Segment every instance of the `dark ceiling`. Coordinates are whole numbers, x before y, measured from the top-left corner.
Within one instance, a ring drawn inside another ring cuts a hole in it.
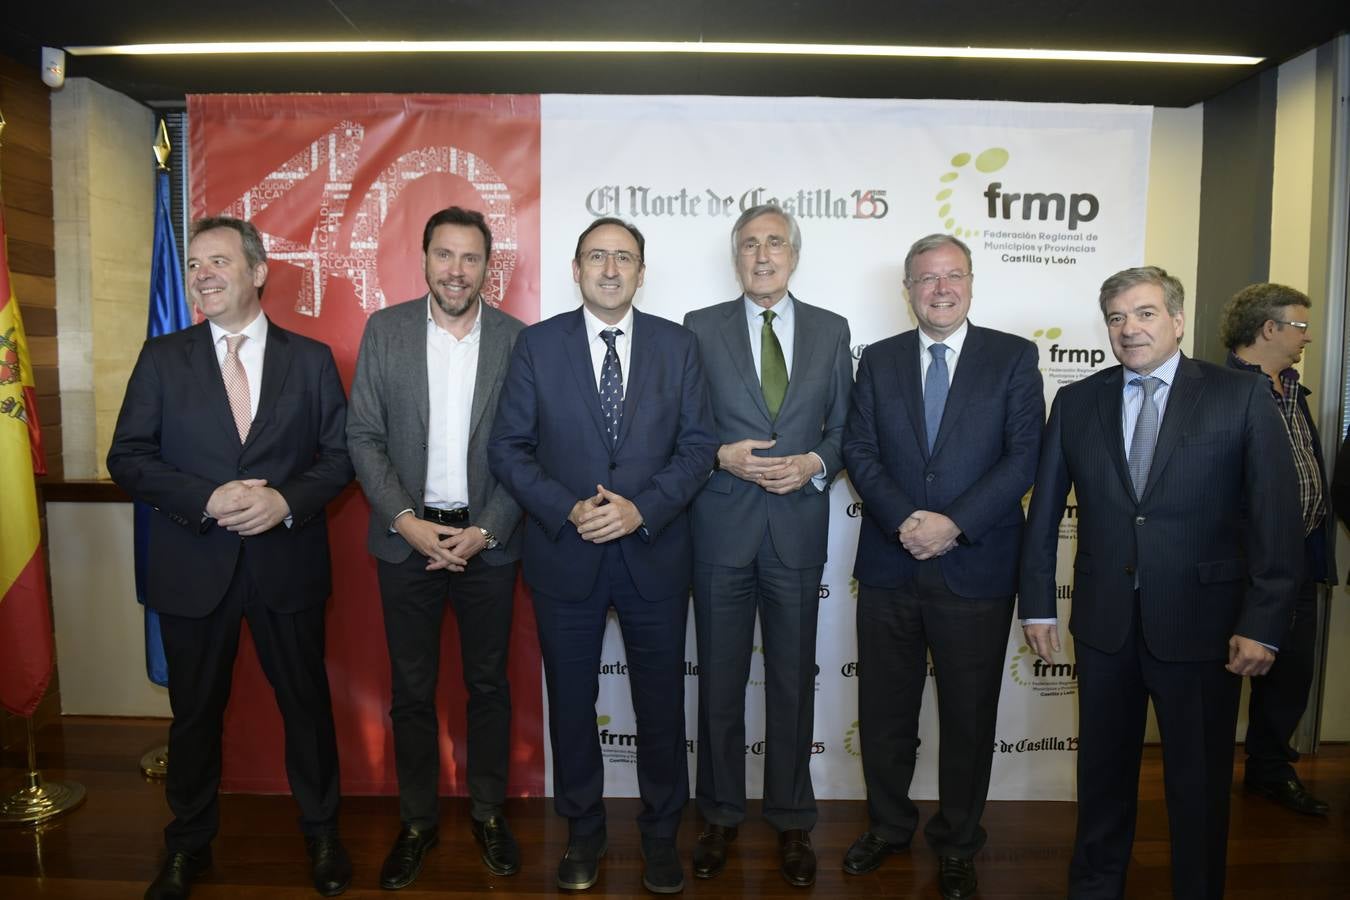
[[[1260,67],[997,61],[661,55],[455,55],[204,57],[67,57],[67,77],[88,77],[145,102],[180,102],[188,92],[384,92],[687,94],[999,99],[1189,106],[1335,37],[1350,26],[1350,2],[1196,2],[1073,0],[894,0],[775,0],[631,2],[536,0],[239,0],[235,2],[27,2],[6,4],[0,51],[37,70],[40,47],[178,41],[272,40],[553,39],[843,43],[1204,52],[1267,57]]]

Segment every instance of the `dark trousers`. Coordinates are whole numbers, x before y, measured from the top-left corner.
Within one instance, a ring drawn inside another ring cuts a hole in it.
[[[1249,679],[1251,688],[1246,739],[1245,779],[1252,782],[1276,782],[1297,778],[1292,765],[1300,758],[1289,742],[1307,706],[1314,672],[1317,602],[1317,583],[1309,581],[1302,584],[1296,597],[1289,630],[1280,643],[1275,662],[1266,675]]]
[[[1164,662],[1151,655],[1140,633],[1136,607],[1131,633],[1121,651],[1105,653],[1078,641],[1075,645],[1079,677],[1080,742],[1077,763],[1078,825],[1070,871],[1070,898],[1123,898],[1137,815],[1138,781],[1149,699],[1153,702],[1162,741],[1165,789],[1171,841],[1173,897],[1195,900],[1223,897],[1234,741],[1241,680],[1224,669],[1225,661]]]
[[[767,531],[755,560],[747,567],[725,567],[696,562],[694,576],[695,628],[699,660],[698,755],[695,800],[706,822],[735,827],[745,818],[746,799],[745,730],[746,693],[752,656],[754,623],[758,612],[763,645],[765,676],[765,708],[763,816],[775,830],[813,829],[818,816],[809,767],[813,738],[817,621],[822,567],[791,568],[778,557]]]
[[[507,668],[517,565],[491,566],[475,556],[462,573],[426,569],[427,559],[414,552],[402,564],[379,561],[378,572],[392,680],[391,718],[400,797],[401,822],[423,828],[437,825],[440,754],[440,727],[436,707],[443,616],[447,602],[454,610],[460,642],[463,681],[467,694],[466,720],[467,782],[473,819],[484,822],[499,813],[506,796],[510,747],[511,704]]]
[[[936,561],[925,561],[912,582],[895,589],[860,584],[857,607],[859,659],[859,723],[863,769],[872,831],[892,844],[908,844],[918,824],[918,809],[908,796],[917,757],[919,714],[928,671],[927,656],[931,652],[935,674],[939,724],[939,809],[923,829],[929,844],[938,855],[971,858],[985,844],[986,832],[980,824],[989,785],[1000,691],[1014,598],[974,599],[961,597],[949,591]]]
[[[643,807],[637,821],[643,837],[673,841],[689,794],[687,750],[684,722],[684,649],[688,604],[687,589],[682,586],[666,597],[647,600],[639,594],[616,541],[605,545],[604,558],[591,594],[581,601],[564,600],[536,589],[533,598],[549,701],[550,738],[553,758],[555,810],[569,821],[569,833],[576,838],[594,833],[605,826],[604,770],[597,726],[598,671],[609,608],[616,610],[624,642],[631,696],[636,718],[637,776]]]
[[[169,675],[169,697],[174,718],[169,731],[169,765],[164,792],[175,819],[164,829],[168,850],[197,852],[209,844],[218,831],[223,717],[229,697],[242,620],[247,620],[263,671],[273,689],[284,724],[286,769],[291,790],[300,810],[300,828],[307,837],[336,832],[339,800],[338,757],[327,674],[324,664],[325,628],[323,603],[292,614],[276,613],[265,604],[258,580],[245,563],[245,548],[222,602],[204,618],[187,618],[160,612],[161,630]]]

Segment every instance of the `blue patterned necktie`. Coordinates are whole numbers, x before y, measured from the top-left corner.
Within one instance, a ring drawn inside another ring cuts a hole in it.
[[[607,329],[599,333],[607,348],[602,365],[599,383],[599,396],[602,413],[604,417],[606,432],[612,443],[617,442],[622,419],[623,387],[623,376],[622,369],[616,348],[616,337],[624,333],[619,329]]]
[[[1159,426],[1159,414],[1153,395],[1162,380],[1153,376],[1133,378],[1129,384],[1140,386],[1144,394],[1131,441],[1128,466],[1136,498],[1141,499],[1148,477],[1155,448]]]
[[[948,348],[944,343],[934,343],[929,348],[932,359],[924,382],[923,393],[928,450],[932,452],[941,422],[948,394],[950,380],[945,355]]]

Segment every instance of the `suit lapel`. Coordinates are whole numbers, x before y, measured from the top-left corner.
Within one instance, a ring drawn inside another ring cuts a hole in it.
[[[896,353],[892,361],[899,390],[900,401],[904,406],[909,418],[912,432],[921,454],[927,459],[928,453],[918,355],[920,351],[917,329],[899,335]]]
[[[471,409],[470,436],[476,432],[487,409],[489,397],[492,393],[492,386],[501,380],[506,365],[508,339],[504,329],[499,328],[495,311],[482,302],[479,312],[481,318],[479,351],[475,377],[475,383]]]
[[[246,448],[257,439],[271,420],[276,401],[287,378],[293,355],[288,333],[269,321],[265,348],[263,369],[257,411],[244,444]]]
[[[1166,407],[1160,426],[1154,452],[1141,502],[1147,499],[1177,444],[1191,413],[1203,391],[1204,381],[1199,367],[1191,360],[1183,355],[1180,361],[1173,384],[1169,390]]]
[[[231,412],[218,361],[212,341],[209,322],[201,322],[185,345],[186,362],[199,386],[199,395],[206,399],[204,404],[232,440],[239,441],[238,432]]]
[[[600,408],[598,390],[588,342],[588,337],[582,312],[580,307],[572,313],[567,326],[563,350],[577,385],[578,396],[589,414],[603,443],[608,446],[609,442]]]
[[[754,404],[768,422],[772,421],[765,402],[758,374],[755,370],[743,298],[739,298],[728,305],[730,309],[723,327],[719,331],[728,351],[728,355]]]
[[[1122,368],[1117,367],[1107,371],[1108,375],[1102,378],[1097,400],[1097,409],[1103,435],[1107,445],[1106,451],[1112,460],[1127,496],[1133,498],[1134,490],[1129,471],[1123,440],[1122,412],[1123,396]]]
[[[814,311],[793,296],[789,295],[792,301],[794,318],[793,361],[786,393],[778,415],[783,416],[794,396],[793,386],[798,372],[809,372],[813,356],[818,343],[816,339],[818,332],[812,327]]]
[[[616,450],[622,446],[628,434],[639,403],[644,391],[655,356],[659,351],[652,339],[652,334],[645,314],[634,309],[633,332],[630,338],[629,371],[625,373],[624,386],[623,413],[619,435],[615,445]]]

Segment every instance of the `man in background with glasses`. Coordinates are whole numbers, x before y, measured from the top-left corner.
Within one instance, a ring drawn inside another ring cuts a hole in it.
[[[999,696],[1015,594],[1024,517],[1021,500],[1033,481],[1044,418],[1044,396],[1035,345],[1023,338],[968,323],[974,274],[969,247],[951,235],[933,234],[916,241],[905,258],[905,285],[917,328],[869,346],[862,357],[845,432],[843,457],[865,507],[854,572],[858,580],[859,726],[871,825],[846,852],[843,870],[856,876],[876,869],[888,854],[907,849],[918,824],[918,810],[908,795],[918,748],[918,720],[931,652],[939,704],[939,808],[923,831],[939,862],[939,893],[950,900],[972,897],[978,884],[972,859],[987,839],[980,822],[989,783]]]
[[[813,739],[817,613],[829,518],[828,486],[843,467],[840,442],[852,378],[849,327],[841,316],[796,300],[787,287],[799,259],[801,240],[796,220],[774,204],[746,209],[732,228],[732,257],[744,293],[736,299],[687,314],[684,324],[697,335],[712,389],[718,447],[714,471],[692,506],[695,548],[694,602],[699,662],[699,743],[696,796],[705,824],[694,853],[693,872],[702,879],[718,875],[745,814],[745,708],[756,615],[760,621],[766,681],[763,815],[779,836],[782,875],[796,887],[814,883],[816,862],[809,835],[818,817],[809,769]]]
[[[556,811],[569,820],[569,845],[557,869],[557,885],[571,891],[594,886],[607,844],[603,761],[596,722],[599,667],[608,610],[616,610],[626,647],[631,694],[637,721],[636,747],[644,885],[655,894],[682,891],[684,877],[674,843],[688,794],[688,753],[684,717],[684,651],[691,563],[691,539],[686,507],[707,476],[715,448],[707,386],[694,337],[678,325],[633,309],[633,299],[645,276],[644,240],[639,229],[619,219],[602,217],[581,232],[571,266],[583,306],[524,329],[516,341],[488,450],[491,472],[512,492],[526,513],[522,569],[532,591],[548,694]]]
[[[1303,521],[1305,574],[1298,588],[1287,633],[1279,643],[1277,659],[1265,676],[1251,679],[1244,780],[1245,788],[1301,814],[1326,816],[1330,806],[1307,791],[1292,766],[1300,757],[1290,740],[1306,708],[1314,672],[1318,584],[1335,584],[1335,520],[1329,513],[1329,497],[1320,440],[1306,401],[1310,391],[1299,383],[1297,365],[1310,338],[1308,331],[1310,299],[1300,291],[1279,284],[1259,283],[1240,290],[1223,311],[1220,328],[1229,367],[1265,375],[1288,433],[1298,478]]]

